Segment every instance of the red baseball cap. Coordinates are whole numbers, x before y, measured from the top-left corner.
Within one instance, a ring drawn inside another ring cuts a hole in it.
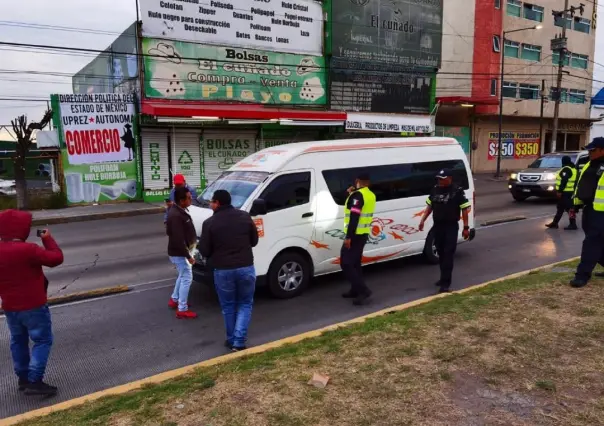
[[[173,179],[174,184],[177,185],[181,185],[185,184],[185,177],[181,174],[176,174]]]

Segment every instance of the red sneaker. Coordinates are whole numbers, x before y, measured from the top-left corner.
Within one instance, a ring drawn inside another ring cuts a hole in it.
[[[172,299],[171,298],[168,304],[168,307],[171,309],[177,309],[178,307],[178,302],[176,302]]]
[[[179,319],[193,319],[197,318],[198,315],[195,313],[189,310],[185,311],[178,311],[176,314],[176,318]]]

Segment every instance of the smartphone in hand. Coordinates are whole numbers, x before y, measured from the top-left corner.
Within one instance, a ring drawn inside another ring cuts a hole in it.
[[[39,229],[38,231],[37,229],[37,237],[41,238],[46,234],[46,230]]]

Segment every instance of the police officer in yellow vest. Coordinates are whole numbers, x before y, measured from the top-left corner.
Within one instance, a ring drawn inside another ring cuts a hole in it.
[[[376,204],[376,195],[369,189],[370,179],[367,174],[360,174],[355,181],[355,186],[348,189],[350,195],[346,201],[344,224],[345,239],[341,251],[341,268],[351,285],[350,290],[342,295],[345,298],[354,298],[353,305],[363,305],[368,301],[372,293],[366,285],[362,275],[362,259],[364,247],[368,240]]]
[[[436,283],[440,293],[450,292],[455,253],[459,236],[459,227],[460,211],[464,226],[462,233],[463,238],[467,240],[470,235],[468,217],[468,210],[471,205],[465,195],[463,188],[453,184],[453,176],[450,170],[444,169],[437,174],[438,184],[432,190],[427,200],[427,207],[419,225],[419,230],[423,232],[425,222],[432,212],[434,224],[432,231],[437,252],[439,257],[440,271],[440,279]]]
[[[570,284],[577,288],[585,286],[591,278],[593,270],[598,262],[604,266],[604,137],[596,137],[586,148],[589,152],[590,161],[584,166],[580,173],[573,199],[575,209],[583,208],[582,225],[585,235],[582,248],[581,259],[574,278]],[[596,272],[596,276],[603,277],[604,275]]]
[[[552,222],[545,226],[551,229],[558,229],[559,222],[565,210],[569,213],[569,226],[564,229],[567,230],[577,230],[576,217],[572,208],[573,204],[572,197],[574,193],[578,172],[574,164],[569,156],[562,156],[562,169],[556,174],[556,184],[555,188],[557,192],[558,201],[556,214]]]

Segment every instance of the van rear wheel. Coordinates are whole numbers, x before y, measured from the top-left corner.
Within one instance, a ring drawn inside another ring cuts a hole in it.
[[[439,264],[439,258],[438,253],[436,249],[434,234],[433,230],[430,230],[426,239],[423,254],[428,263],[433,264]]]
[[[293,251],[283,253],[274,259],[269,270],[268,277],[268,284],[271,294],[275,297],[281,299],[286,299],[295,297],[301,294],[305,289],[310,281],[311,269],[309,263],[305,257]]]

